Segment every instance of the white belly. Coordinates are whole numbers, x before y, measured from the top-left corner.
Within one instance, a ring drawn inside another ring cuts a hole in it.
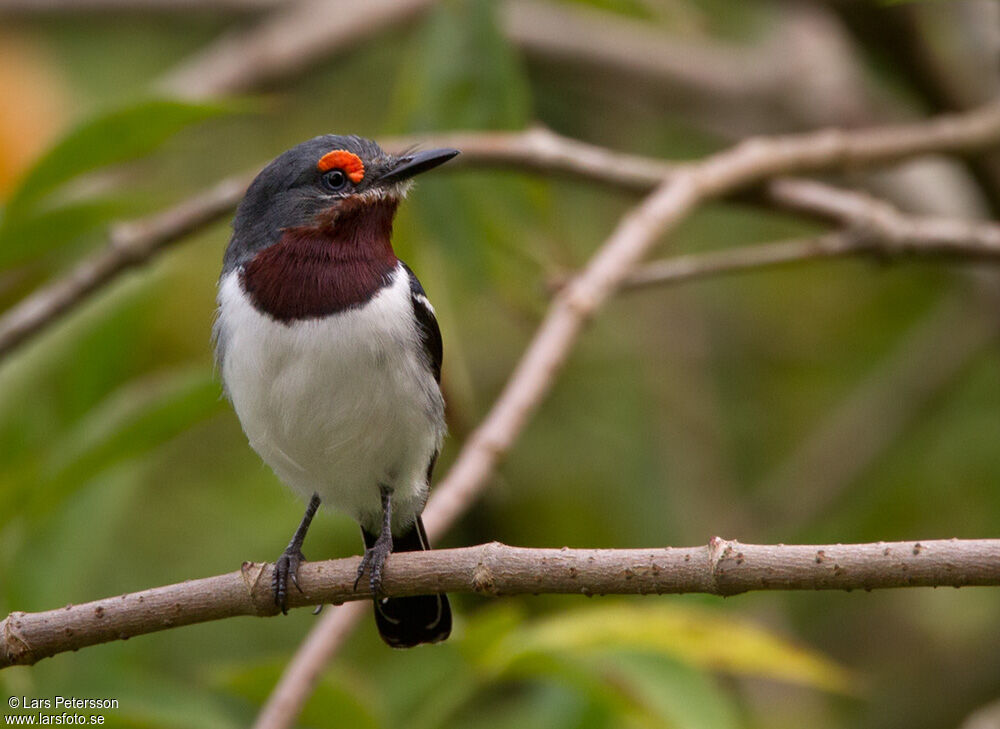
[[[226,389],[252,447],[285,483],[306,499],[317,492],[324,504],[338,508],[377,533],[381,515],[380,486],[393,491],[394,530],[407,524],[421,511],[426,497],[428,463],[440,446],[444,431],[443,401],[438,387],[425,363],[413,315],[407,274],[400,265],[393,273],[394,279],[364,306],[326,317],[283,324],[256,310],[240,286],[238,272],[230,272],[220,283],[218,325],[224,348],[221,370]]]

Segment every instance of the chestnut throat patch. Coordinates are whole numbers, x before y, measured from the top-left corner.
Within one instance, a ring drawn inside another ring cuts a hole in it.
[[[285,229],[280,240],[257,254],[240,272],[241,283],[256,309],[282,322],[323,317],[363,305],[389,283],[397,262],[391,243],[392,224],[398,201],[385,199],[371,201],[349,197],[311,226]]]

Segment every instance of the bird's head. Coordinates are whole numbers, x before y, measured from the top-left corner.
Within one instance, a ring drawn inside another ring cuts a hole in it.
[[[332,246],[349,247],[384,237],[387,241],[396,208],[410,186],[412,177],[446,162],[458,154],[456,149],[438,149],[395,155],[384,152],[374,141],[356,136],[323,135],[299,144],[279,156],[264,168],[249,187],[233,221],[233,236],[224,260],[224,272],[248,264],[262,251],[293,235],[327,239]]]

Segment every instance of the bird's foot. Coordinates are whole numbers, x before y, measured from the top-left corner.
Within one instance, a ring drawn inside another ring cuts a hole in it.
[[[384,528],[372,547],[366,550],[357,572],[354,587],[355,591],[366,570],[370,570],[369,575],[369,583],[373,597],[377,599],[381,593],[382,574],[385,562],[392,550],[393,543],[390,530]]]
[[[276,561],[272,578],[272,591],[275,603],[280,609],[283,614],[287,614],[287,597],[289,580],[301,593],[302,591],[297,579],[297,572],[300,565],[305,559],[300,549],[294,548],[290,545]]]

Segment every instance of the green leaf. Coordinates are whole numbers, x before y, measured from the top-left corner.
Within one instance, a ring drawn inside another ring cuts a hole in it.
[[[461,633],[461,637],[455,641],[462,655],[473,664],[483,663],[485,657],[495,650],[500,643],[523,624],[525,619],[524,611],[517,602],[510,601],[502,601],[479,610],[467,622]]]
[[[658,712],[657,707],[648,705],[638,693],[624,683],[621,678],[606,670],[595,661],[581,660],[577,657],[566,654],[551,654],[535,653],[526,655],[511,666],[511,670],[505,677],[509,679],[531,679],[549,684],[563,685],[571,689],[593,707],[600,709],[600,714],[608,717],[629,718],[642,727],[661,727],[672,726]]]
[[[663,656],[625,653],[606,658],[602,667],[608,680],[621,687],[650,714],[671,726],[686,729],[734,729],[740,725],[738,713],[731,696],[724,691],[712,677],[689,665]]]
[[[59,448],[54,450],[59,459],[53,479],[80,481],[120,461],[140,455],[221,409],[223,405],[220,387],[211,371],[198,368],[149,376],[126,384],[100,404],[69,433]]]
[[[557,617],[541,620],[508,636],[488,658],[496,670],[510,670],[518,662],[534,654],[571,655],[582,656],[611,651],[638,651],[669,657],[698,668],[776,679],[839,693],[851,692],[854,682],[845,670],[820,654],[781,638],[763,629],[718,612],[664,605],[644,606],[622,603],[611,603],[562,613]]]
[[[129,207],[121,201],[102,199],[69,204],[14,220],[9,224],[0,224],[0,269],[35,258],[44,253],[59,248],[68,243],[103,227],[108,221],[121,215]]]
[[[119,707],[100,712],[105,718],[105,726],[127,729],[186,729],[192,727],[203,729],[234,729],[245,725],[228,704],[193,681],[182,682],[160,672],[150,671],[135,672],[130,676],[108,675],[102,671],[91,683],[94,687],[88,695],[98,696],[105,692],[108,685],[117,686],[111,697],[119,700]]]
[[[47,195],[64,183],[83,173],[102,167],[138,158],[151,152],[170,136],[186,126],[228,112],[229,108],[222,105],[195,104],[168,100],[149,100],[121,109],[115,110],[84,122],[72,130],[43,155],[25,176],[7,203],[5,224],[28,214]]]
[[[173,372],[143,378],[129,383],[110,395],[55,443],[49,451],[55,459],[30,490],[0,490],[0,526],[19,513],[37,514],[59,505],[67,493],[105,470],[127,460],[139,457],[220,410],[222,406],[220,388],[211,371],[199,369]]]

